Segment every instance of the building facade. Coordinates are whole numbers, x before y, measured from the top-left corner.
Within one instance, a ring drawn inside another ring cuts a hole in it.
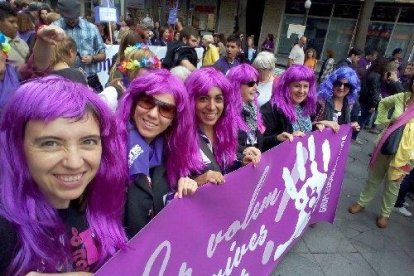
[[[275,54],[282,58],[287,56],[292,46],[300,35],[300,26],[306,25],[304,33],[309,39],[308,46],[316,49],[319,59],[325,59],[326,49],[334,49],[338,58],[346,57],[348,50],[355,45],[357,35],[363,35],[365,43],[360,47],[364,50],[375,49],[382,55],[389,56],[395,48],[403,48],[404,60],[413,59],[414,31],[414,1],[377,1],[371,0],[365,1],[373,4],[368,17],[364,16],[364,4],[370,4],[357,0],[349,0],[345,1],[337,0],[313,0],[310,9],[306,10],[304,4],[306,0],[240,0],[246,8],[246,13],[240,16],[240,7],[237,7],[237,1],[222,0],[218,25],[218,32],[228,33],[232,31],[229,27],[233,19],[229,17],[222,18],[221,14],[229,14],[238,10],[238,18],[245,17],[245,29],[240,29],[249,35],[254,34],[258,39],[259,46],[263,41],[269,32],[275,35]],[[367,29],[361,28],[363,24],[367,24]]]

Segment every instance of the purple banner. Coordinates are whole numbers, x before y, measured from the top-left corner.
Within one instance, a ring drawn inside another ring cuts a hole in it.
[[[225,176],[226,183],[222,185],[204,185],[191,197],[174,200],[128,243],[128,249],[118,253],[99,270],[95,275],[259,275],[269,275],[280,261],[282,256],[290,249],[304,232],[308,224],[320,221],[333,222],[343,179],[350,143],[350,126],[341,126],[340,131],[335,134],[329,129],[319,132],[310,133],[307,137],[295,139],[293,143],[287,142],[263,154],[261,164],[255,168],[247,166]]]

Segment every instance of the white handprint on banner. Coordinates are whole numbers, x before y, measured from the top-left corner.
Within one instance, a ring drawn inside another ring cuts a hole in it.
[[[282,176],[285,183],[286,191],[291,199],[295,201],[295,207],[299,212],[299,214],[295,229],[290,238],[284,243],[278,246],[274,255],[274,260],[277,260],[285,251],[292,242],[295,239],[300,236],[310,219],[312,213],[319,199],[327,178],[327,173],[328,167],[331,157],[331,152],[328,140],[325,140],[322,146],[322,154],[323,154],[321,167],[322,171],[318,171],[318,162],[315,158],[315,144],[314,137],[313,135],[308,138],[308,145],[306,149],[301,142],[298,142],[296,148],[296,162],[291,172],[288,168],[284,167]],[[306,183],[297,191],[297,184],[299,180]],[[306,166],[310,161],[310,175],[308,176]]]

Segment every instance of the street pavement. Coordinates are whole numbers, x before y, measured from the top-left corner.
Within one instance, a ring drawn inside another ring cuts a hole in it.
[[[352,144],[335,220],[333,225],[328,223],[318,223],[313,228],[309,228],[295,246],[283,259],[271,275],[276,276],[293,275],[297,276],[330,275],[338,276],[345,275],[355,275],[362,276],[369,275],[404,276],[414,276],[414,217],[405,217],[395,212],[391,214],[389,227],[385,229],[377,228],[375,221],[380,209],[380,192],[363,213],[352,215],[347,210],[350,205],[357,200],[367,178],[367,166],[376,136],[363,130],[359,137],[366,142],[362,146]],[[408,209],[414,213],[414,202],[407,198],[407,202],[411,205]]]

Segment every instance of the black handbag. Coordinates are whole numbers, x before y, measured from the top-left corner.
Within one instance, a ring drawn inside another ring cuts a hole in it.
[[[389,135],[389,136],[383,144],[380,151],[382,155],[395,155],[397,152],[400,143],[402,138],[405,127],[405,125],[402,125]]]

